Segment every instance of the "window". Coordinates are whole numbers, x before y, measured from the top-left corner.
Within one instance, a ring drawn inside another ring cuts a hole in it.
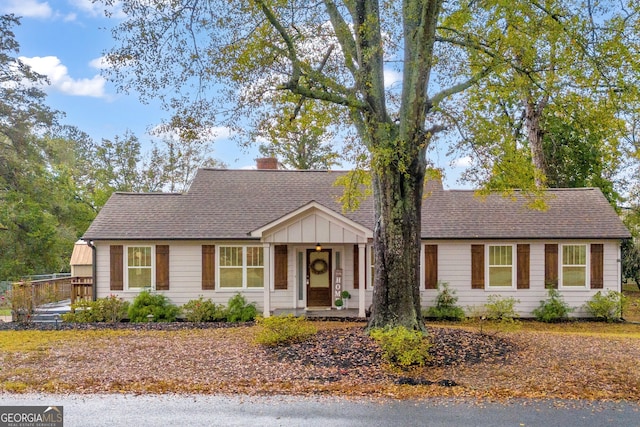
[[[263,288],[264,284],[264,260],[262,247],[240,247],[230,246],[219,248],[219,266],[220,288]]]
[[[153,272],[152,268],[153,262],[153,252],[151,246],[135,246],[127,247],[127,262],[126,269],[127,285],[128,289],[132,289],[151,288],[153,283]]]
[[[585,287],[587,283],[587,245],[562,245],[561,283],[563,287]]]
[[[490,287],[513,287],[513,273],[514,269],[513,264],[513,246],[489,246],[488,249],[489,252],[488,257],[489,276],[488,278]]]

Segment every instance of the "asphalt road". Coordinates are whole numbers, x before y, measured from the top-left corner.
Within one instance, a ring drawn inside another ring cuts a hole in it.
[[[68,395],[0,394],[0,406],[24,405],[44,406],[64,406],[64,427],[122,426],[133,427],[162,426],[298,426],[308,427],[353,426],[379,427],[388,426],[484,426],[546,427],[561,426],[599,427],[604,426],[640,426],[640,405],[633,403],[597,402],[550,400],[517,400],[501,403],[462,399],[397,400],[387,399],[349,399],[334,397],[302,397],[280,396],[265,397],[245,396],[161,395]]]

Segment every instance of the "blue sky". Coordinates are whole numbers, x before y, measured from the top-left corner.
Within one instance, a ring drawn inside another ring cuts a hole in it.
[[[51,84],[46,89],[48,106],[66,113],[64,123],[76,126],[97,141],[103,138],[112,139],[117,135],[122,135],[128,130],[133,132],[146,147],[153,138],[147,132],[168,118],[168,113],[161,110],[157,104],[142,104],[135,93],[127,95],[117,93],[113,85],[100,76],[101,57],[112,45],[110,28],[117,23],[117,10],[114,18],[108,19],[104,17],[101,6],[93,4],[91,0],[0,0],[0,13],[12,13],[21,17],[21,25],[14,29],[20,48],[20,58],[39,73],[48,76]],[[218,129],[213,156],[223,161],[231,168],[244,168],[253,166],[258,155],[257,149],[243,150],[224,137],[228,135],[225,129]],[[446,168],[447,178],[444,184],[449,187],[460,187],[455,181],[465,165],[464,160],[451,167],[444,153],[436,153],[433,159],[438,166]],[[397,74],[387,73],[390,81],[397,78]]]

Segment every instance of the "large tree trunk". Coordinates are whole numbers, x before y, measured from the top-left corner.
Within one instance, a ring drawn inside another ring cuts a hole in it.
[[[418,154],[405,172],[392,165],[374,167],[373,182],[376,221],[374,233],[375,272],[372,312],[368,328],[402,326],[412,329],[425,330],[421,312],[419,281],[421,212],[425,166],[424,155]]]
[[[540,103],[536,103],[530,96],[525,103],[525,115],[527,135],[531,153],[533,166],[536,170],[535,179],[536,186],[541,187],[544,185],[544,178],[548,173],[543,148],[543,140],[544,132],[541,125],[541,118],[543,109],[546,104],[545,100],[540,101]]]

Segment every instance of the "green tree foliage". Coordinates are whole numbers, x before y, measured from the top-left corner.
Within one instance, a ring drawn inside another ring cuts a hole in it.
[[[4,228],[0,232],[0,279],[17,279],[20,275],[68,271],[70,254],[75,241],[88,225],[95,214],[90,205],[84,202],[82,193],[77,190],[80,176],[77,172],[78,151],[75,144],[84,136],[76,130],[57,126],[57,113],[49,109],[44,103],[45,95],[39,87],[46,82],[44,77],[37,75],[18,59],[18,44],[14,38],[13,28],[20,23],[13,15],[2,15],[0,19],[0,221]]]
[[[207,152],[211,149],[211,144],[205,141],[191,139],[179,140],[168,137],[163,138],[160,142],[153,141],[150,150],[145,153],[137,136],[130,132],[126,132],[123,136],[115,136],[113,140],[105,139],[91,147],[93,162],[89,179],[92,184],[94,203],[97,208],[102,207],[114,191],[131,192],[156,192],[160,191],[183,192],[187,190],[198,168],[207,167],[225,167],[224,163],[211,157]]]
[[[623,279],[634,281],[640,290],[640,208],[632,208],[623,212],[623,219],[625,224],[632,234],[632,238],[622,242],[622,275]]]
[[[494,74],[469,90],[463,100],[465,108],[449,113],[464,136],[459,146],[462,152],[473,152],[474,166],[466,177],[494,189],[514,187],[529,189],[543,186],[558,187],[598,186],[613,204],[620,199],[613,187],[616,174],[620,171],[622,154],[621,145],[629,131],[624,122],[637,115],[639,103],[636,76],[638,72],[637,56],[639,46],[637,34],[638,16],[637,4],[611,1],[594,2],[549,0],[542,2],[506,2],[496,1],[476,2],[475,15],[485,17],[478,20],[465,13],[455,15],[451,25],[462,24],[478,33],[485,30],[480,43],[492,52],[499,53],[507,60],[498,65]],[[480,60],[476,42],[470,41],[467,54]],[[480,55],[490,61],[491,56]]]
[[[259,146],[260,153],[264,156],[275,157],[287,168],[303,170],[326,170],[338,165],[340,156],[335,150],[331,142],[336,136],[331,130],[331,125],[336,119],[335,109],[328,108],[325,104],[320,104],[321,108],[314,111],[312,103],[302,100],[297,104],[288,104],[273,117],[266,118],[264,124],[256,129],[256,137],[268,140]]]
[[[402,325],[411,330],[424,328],[420,312],[419,271],[421,209],[427,152],[436,133],[445,129],[454,111],[461,111],[458,95],[481,83],[492,90],[517,82],[523,89],[508,96],[509,105],[524,101],[534,113],[541,109],[538,103],[546,98],[528,83],[540,67],[549,68],[549,60],[541,65],[529,43],[538,40],[548,42],[548,57],[553,65],[557,58],[578,57],[572,64],[566,59],[551,68],[564,70],[582,66],[602,52],[585,47],[585,31],[578,8],[558,10],[533,1],[446,2],[439,0],[374,1],[370,0],[308,2],[296,0],[263,0],[232,2],[217,0],[194,2],[189,0],[133,2],[101,1],[109,6],[119,3],[126,18],[112,31],[117,44],[107,56],[111,66],[107,71],[121,90],[136,89],[143,99],[158,97],[173,114],[170,125],[188,136],[200,129],[222,124],[232,127],[240,136],[247,123],[262,128],[274,125],[273,119],[285,106],[313,104],[312,111],[331,106],[332,123],[351,130],[355,158],[371,173],[376,225],[374,239],[376,273],[370,328]],[[522,142],[511,139],[507,149],[491,148],[487,160],[504,153],[519,164],[528,159],[519,146]],[[389,70],[401,73],[402,83],[385,87],[384,74]],[[617,33],[614,27],[605,39],[613,41]],[[527,174],[536,181],[542,176],[534,170]],[[275,121],[276,126],[292,129],[288,124]],[[485,102],[489,108],[496,110],[495,102]],[[520,170],[512,176],[527,175]],[[534,29],[541,34],[526,34]],[[349,188],[362,190],[360,184]],[[480,108],[474,114],[485,115]],[[541,117],[533,113],[533,122]]]
[[[326,170],[339,164],[337,160],[339,156],[330,145],[322,142],[322,135],[316,128],[295,129],[288,129],[281,139],[274,139],[271,143],[260,145],[259,150],[262,156],[274,157],[278,159],[286,168],[304,170]]]
[[[211,143],[205,141],[188,139],[184,140],[177,140],[173,138],[164,137],[159,144],[154,142],[152,153],[145,169],[146,170],[152,170],[151,165],[154,165],[160,171],[159,175],[161,179],[159,183],[159,187],[166,191],[173,192],[186,192],[196,173],[199,168],[226,168],[226,164],[219,160],[212,158],[208,153],[212,151]]]

